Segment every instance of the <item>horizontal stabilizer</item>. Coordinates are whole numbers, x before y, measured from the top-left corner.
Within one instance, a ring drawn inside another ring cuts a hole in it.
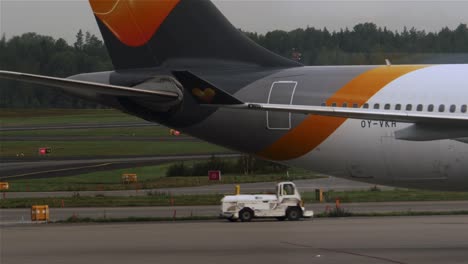
[[[124,96],[127,97],[142,97],[155,96],[176,99],[180,97],[177,93],[168,91],[146,90],[114,85],[97,83],[61,78],[29,74],[16,72],[4,71],[0,71],[0,79],[7,79],[42,85],[59,88],[71,93],[81,95],[85,97],[94,97],[98,95]]]
[[[173,74],[182,85],[187,93],[188,93],[199,103],[205,105],[210,105],[214,106],[219,105],[237,105],[244,103],[233,96],[220,89],[216,87],[210,83],[200,78],[188,71],[173,71]]]

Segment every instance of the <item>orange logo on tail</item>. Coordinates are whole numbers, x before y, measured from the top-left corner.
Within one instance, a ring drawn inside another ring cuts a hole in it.
[[[192,94],[202,101],[202,102],[210,104],[213,100],[216,93],[213,89],[209,88],[203,90],[198,88],[196,88],[192,90]]]
[[[129,46],[136,47],[141,46],[147,43],[179,2],[181,0],[89,0],[94,13],[108,28],[121,42]]]

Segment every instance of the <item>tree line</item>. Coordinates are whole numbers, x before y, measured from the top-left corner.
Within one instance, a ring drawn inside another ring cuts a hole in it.
[[[456,28],[452,30],[446,27],[437,32],[428,32],[411,28],[399,32],[380,27],[372,23],[363,23],[355,26],[351,29],[345,29],[331,32],[325,28],[321,29],[310,27],[288,31],[277,30],[262,34],[244,32],[249,38],[268,49],[283,56],[296,59],[307,65],[336,65],[367,64],[383,64],[386,57],[397,63],[418,63],[420,59],[428,54],[441,53],[468,53],[468,28],[466,24],[461,24]],[[75,42],[71,45],[61,38],[57,39],[33,33],[29,33],[7,39],[4,35],[0,40],[0,69],[61,77],[65,77],[80,73],[112,70],[112,65],[104,44],[99,38],[88,32],[84,33],[80,30],[77,34]],[[33,85],[1,80],[0,85],[0,108],[95,108],[101,106],[69,97],[54,89]]]

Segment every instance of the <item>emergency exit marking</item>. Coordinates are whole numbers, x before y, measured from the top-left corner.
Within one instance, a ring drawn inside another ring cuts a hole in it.
[[[212,181],[220,181],[221,179],[221,171],[210,171],[208,172],[209,180]]]

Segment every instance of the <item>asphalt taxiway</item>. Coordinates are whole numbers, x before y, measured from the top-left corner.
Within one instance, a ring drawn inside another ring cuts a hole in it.
[[[222,263],[228,264],[233,263],[357,263],[361,264],[398,263],[468,263],[468,216],[433,216],[431,217],[389,217],[318,219],[295,222],[260,221],[248,223],[232,223],[221,221],[194,222],[70,225],[33,225],[1,228],[0,262],[5,264],[28,263],[103,263],[189,263],[193,264]]]

